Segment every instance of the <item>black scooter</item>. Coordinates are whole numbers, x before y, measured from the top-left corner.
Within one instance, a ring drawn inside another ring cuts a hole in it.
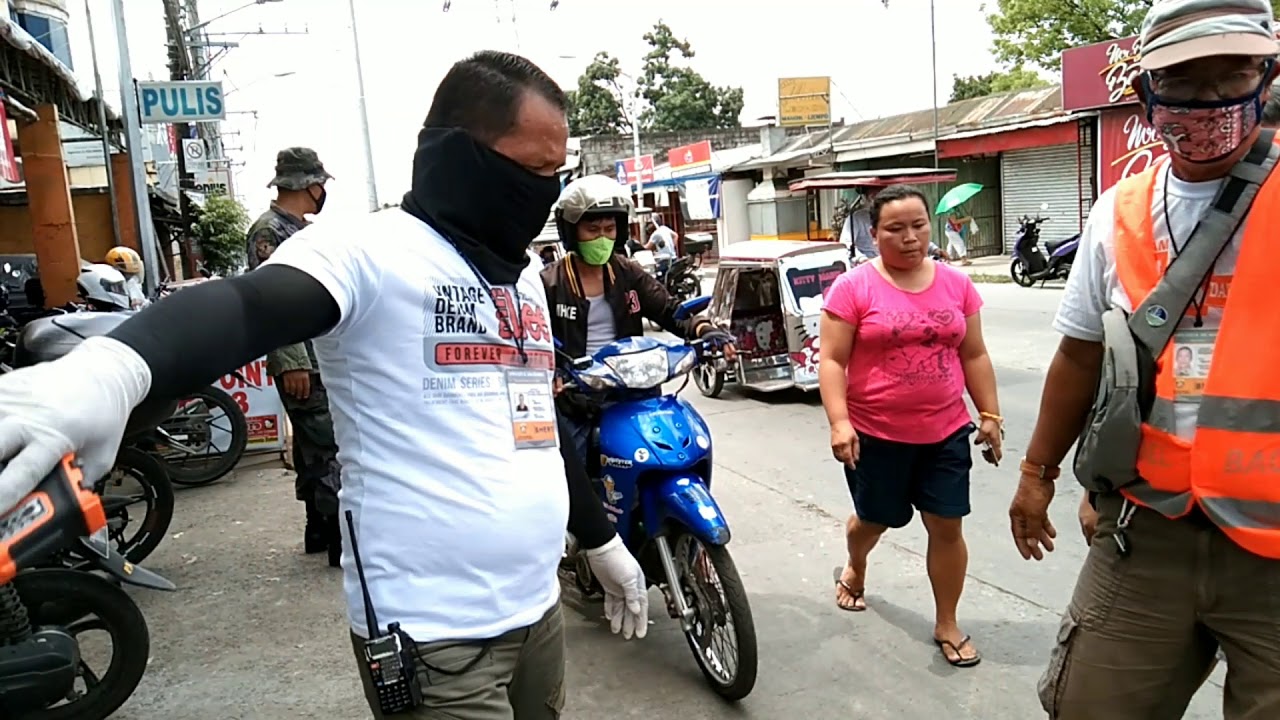
[[[1045,243],[1045,253],[1039,247],[1041,225],[1050,220],[1039,214],[1034,217],[1023,216],[1020,220],[1020,226],[1014,237],[1013,257],[1009,271],[1014,282],[1023,287],[1031,287],[1038,281],[1042,286],[1050,280],[1064,279],[1068,276],[1076,255],[1080,239],[1080,234],[1056,242],[1050,241]],[[1048,209],[1047,203],[1040,206],[1042,212]]]

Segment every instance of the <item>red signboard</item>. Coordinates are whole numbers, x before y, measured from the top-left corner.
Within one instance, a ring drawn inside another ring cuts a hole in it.
[[[1129,37],[1070,49],[1063,52],[1062,61],[1062,90],[1063,108],[1069,111],[1084,110],[1138,102],[1131,86],[1139,71],[1137,59],[1134,49],[1137,37]]]
[[[672,176],[702,172],[710,171],[712,155],[711,143],[708,139],[696,143],[675,148],[668,151],[668,162]]]
[[[1126,177],[1140,173],[1153,165],[1168,152],[1157,131],[1145,123],[1145,114],[1139,106],[1131,105],[1123,107],[1107,109],[1100,114],[1098,142],[1100,160],[1098,189],[1100,193]]]
[[[648,184],[654,182],[654,157],[651,155],[643,155],[639,157],[639,182]],[[633,157],[629,157],[620,161],[626,174],[626,184],[634,184],[637,180],[637,159]],[[623,179],[619,177],[620,183]]]
[[[0,178],[12,183],[16,183],[20,181],[12,140],[8,128],[8,122],[2,95],[0,93]]]

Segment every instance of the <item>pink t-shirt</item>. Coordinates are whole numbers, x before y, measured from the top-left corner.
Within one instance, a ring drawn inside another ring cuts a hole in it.
[[[967,273],[937,262],[934,281],[927,289],[914,293],[898,289],[882,276],[872,262],[851,269],[835,281],[825,295],[824,310],[856,327],[855,339],[847,371],[849,416],[854,429],[874,437],[913,444],[927,444],[942,441],[971,421],[964,399],[965,383],[958,349],[966,333],[966,318],[979,312],[983,302]]]

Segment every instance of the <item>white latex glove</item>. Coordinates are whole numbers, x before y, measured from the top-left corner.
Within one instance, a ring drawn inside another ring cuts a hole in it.
[[[648,597],[646,579],[639,564],[624,545],[619,536],[615,535],[609,542],[599,548],[584,551],[591,569],[605,592],[605,615],[609,619],[612,633],[621,633],[625,639],[646,637],[648,625]]]
[[[151,377],[150,369],[136,352],[119,341],[103,337],[91,337],[58,360],[0,375],[0,464],[0,513],[19,503],[69,452],[77,452],[86,478],[97,479],[106,475],[113,465],[130,412],[149,392]]]

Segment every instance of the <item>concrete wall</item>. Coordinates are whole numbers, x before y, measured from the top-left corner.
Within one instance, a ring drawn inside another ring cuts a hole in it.
[[[640,134],[641,155],[653,154],[655,166],[667,163],[666,153],[674,148],[710,139],[713,150],[718,150],[760,143],[760,127],[715,130],[696,130]],[[603,135],[581,138],[581,166],[583,174],[613,173],[615,160],[633,157],[633,140],[631,135]],[[804,127],[787,129],[787,135],[802,135],[807,131]]]
[[[91,262],[99,262],[103,260],[108,250],[115,245],[111,220],[109,195],[104,191],[88,194],[73,192],[72,197],[77,235],[82,257]],[[28,206],[0,206],[0,254],[34,253],[33,232]]]

